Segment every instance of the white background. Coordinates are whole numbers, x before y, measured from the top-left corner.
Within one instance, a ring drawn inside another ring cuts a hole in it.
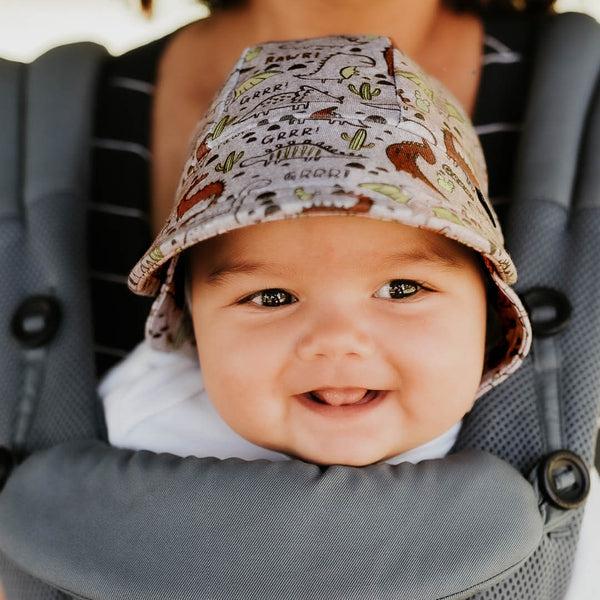
[[[51,47],[62,43],[86,39],[101,42],[114,54],[119,54],[146,41],[161,36],[189,21],[206,16],[206,11],[196,0],[155,0],[155,15],[153,19],[147,19],[140,14],[137,0],[0,0],[0,57],[28,62]],[[591,13],[600,21],[600,0],[559,0],[557,7],[561,10],[576,10]]]

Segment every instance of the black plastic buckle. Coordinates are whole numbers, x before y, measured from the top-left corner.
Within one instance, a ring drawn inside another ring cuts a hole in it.
[[[61,318],[61,313],[58,301],[52,296],[37,295],[26,298],[20,305],[14,314],[11,323],[11,330],[14,337],[21,346],[28,349],[33,349],[47,344],[55,335],[58,330]]]
[[[531,320],[533,335],[539,337],[549,337],[561,332],[569,325],[572,312],[572,305],[564,293],[559,290],[548,287],[536,287],[525,292],[520,296]]]
[[[590,476],[588,468],[583,459],[573,452],[566,450],[560,450],[549,455],[541,461],[538,473],[540,488],[547,500],[555,506],[562,509],[575,509],[585,503],[590,490]]]

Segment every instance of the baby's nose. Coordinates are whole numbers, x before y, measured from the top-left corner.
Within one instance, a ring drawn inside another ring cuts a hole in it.
[[[371,356],[375,350],[374,340],[367,330],[350,317],[340,314],[333,315],[329,314],[315,320],[297,343],[297,354],[303,360],[329,359],[336,360],[346,357],[367,358]]]

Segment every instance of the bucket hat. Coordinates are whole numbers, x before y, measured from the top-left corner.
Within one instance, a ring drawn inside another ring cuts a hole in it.
[[[302,216],[343,214],[401,223],[444,235],[479,252],[490,274],[503,334],[483,375],[480,394],[501,381],[517,368],[530,347],[531,331],[528,316],[511,286],[516,280],[516,269],[505,247],[500,225],[487,196],[487,174],[481,146],[468,117],[452,94],[383,36],[336,36],[320,38],[268,43],[246,49],[194,133],[172,212],[154,242],[130,273],[129,286],[135,293],[156,296],[146,324],[146,336],[153,347],[168,351],[193,342],[193,333],[185,304],[179,260],[182,251],[208,238],[254,224]]]

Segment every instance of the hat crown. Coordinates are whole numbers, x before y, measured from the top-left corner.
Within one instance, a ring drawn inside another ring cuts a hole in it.
[[[481,146],[467,116],[449,92],[393,46],[388,38],[373,36],[337,36],[307,40],[268,43],[246,50],[197,130],[177,195],[177,219],[197,217],[197,226],[220,213],[221,199],[226,210],[244,211],[254,204],[255,223],[266,219],[275,209],[271,205],[260,215],[260,199],[277,189],[305,195],[305,209],[328,189],[329,195],[365,195],[381,209],[394,196],[386,211],[395,209],[399,199],[420,197],[430,214],[421,216],[422,225],[433,216],[465,230],[461,235],[446,234],[485,253],[503,245],[502,233],[487,199],[487,174]],[[515,278],[510,259],[498,266],[508,282]],[[209,208],[210,200],[197,195],[200,189],[220,195]],[[265,177],[265,169],[277,166],[277,172]],[[350,208],[341,202],[337,208]]]

